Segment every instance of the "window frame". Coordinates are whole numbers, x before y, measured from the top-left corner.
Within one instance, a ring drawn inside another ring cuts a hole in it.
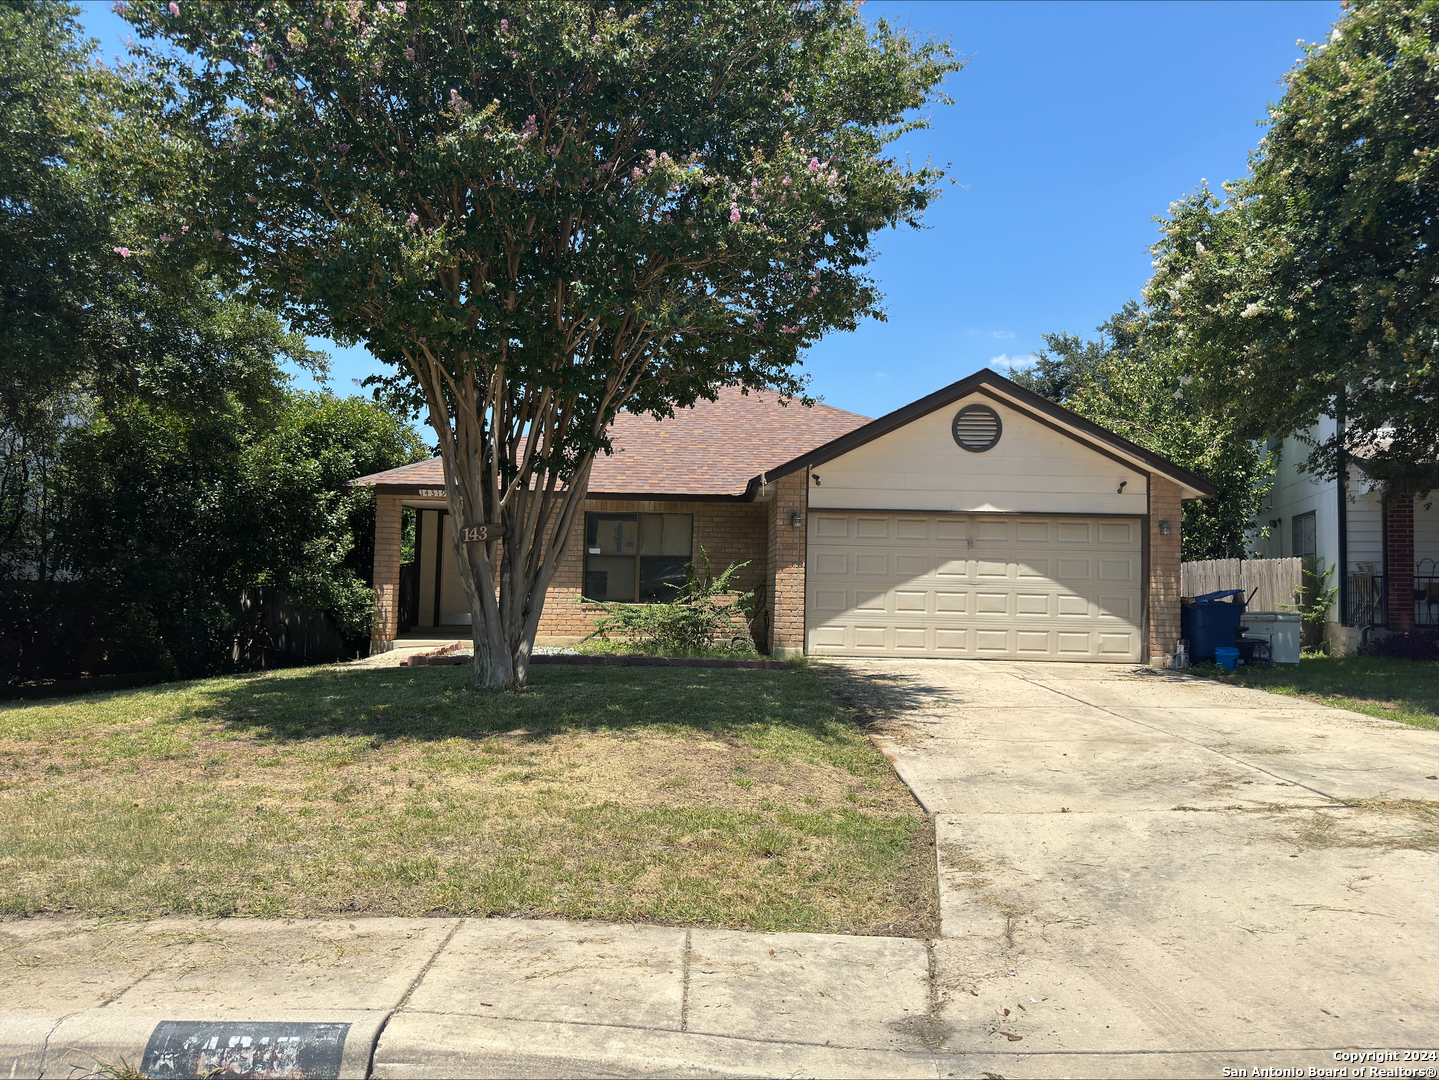
[[[642,562],[646,559],[668,558],[676,559],[682,556],[643,555],[643,533],[642,518],[684,517],[689,519],[689,552],[683,556],[686,568],[693,565],[695,541],[694,536],[694,513],[623,511],[585,511],[583,523],[583,553],[581,597],[585,603],[619,603],[642,604],[663,602],[669,598],[662,596],[643,596]],[[591,546],[591,522],[597,524],[601,521],[634,521],[636,534],[635,551],[633,558],[633,574],[634,584],[633,597],[628,599],[596,598],[589,595],[588,588],[591,572],[591,558],[610,560],[628,558],[622,554],[597,553]]]

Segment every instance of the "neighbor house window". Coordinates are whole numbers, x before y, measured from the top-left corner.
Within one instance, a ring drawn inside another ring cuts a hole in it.
[[[684,584],[686,567],[692,560],[693,514],[635,514],[587,513],[586,518],[586,554],[583,596],[589,600],[632,602],[664,601],[672,598],[676,590],[670,587]]]

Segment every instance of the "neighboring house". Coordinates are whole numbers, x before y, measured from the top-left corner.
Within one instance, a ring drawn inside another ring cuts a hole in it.
[[[1253,541],[1253,552],[1260,557],[1301,557],[1311,560],[1321,573],[1329,572],[1328,585],[1339,587],[1335,605],[1330,609],[1326,638],[1344,652],[1358,644],[1366,626],[1404,630],[1416,625],[1439,626],[1439,492],[1421,499],[1385,500],[1379,483],[1368,478],[1362,458],[1350,461],[1342,499],[1336,479],[1317,480],[1300,468],[1310,452],[1310,445],[1290,437],[1270,447],[1279,456],[1270,496],[1253,523],[1270,534]],[[1333,437],[1334,419],[1324,417],[1309,434],[1315,442]]]
[[[622,413],[611,430],[615,453],[595,461],[589,494],[545,603],[539,637],[572,639],[589,631],[600,609],[579,599],[642,601],[663,598],[702,544],[716,568],[748,561],[740,586],[759,589],[761,635],[777,655],[905,656],[1167,663],[1179,637],[1180,501],[1214,495],[1212,484],[986,369],[875,421],[821,405],[780,404],[775,394],[726,390],[665,422]],[[447,521],[440,461],[432,460],[361,478],[378,492],[373,648],[388,649],[397,635],[402,506],[418,511],[417,627],[468,623]]]

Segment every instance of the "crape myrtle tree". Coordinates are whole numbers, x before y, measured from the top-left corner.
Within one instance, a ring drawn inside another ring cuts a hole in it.
[[[458,3],[450,2],[212,3],[149,1],[125,9],[147,45],[147,55],[168,86],[170,123],[197,147],[193,189],[175,193],[147,246],[176,250],[205,243],[230,256],[236,274],[299,328],[363,344],[394,369],[392,391],[413,390],[438,438],[456,554],[473,615],[476,686],[523,685],[544,599],[616,413],[622,408],[663,418],[728,384],[804,397],[798,354],[823,334],[881,314],[875,285],[864,273],[875,231],[917,220],[936,194],[941,171],[899,164],[884,147],[915,126],[957,63],[946,44],[917,41],[882,22],[870,28],[848,2]],[[466,528],[497,523],[499,536],[466,543]]]
[[[1156,252],[1156,272],[1146,293],[1154,324],[1187,359],[1195,384],[1188,392],[1233,416],[1243,432],[1254,438],[1295,434],[1313,447],[1306,468],[1333,477],[1347,454],[1367,456],[1369,475],[1384,479],[1391,495],[1422,493],[1439,484],[1434,464],[1439,460],[1439,4],[1432,0],[1353,0],[1324,43],[1310,46],[1288,77],[1284,98],[1270,109],[1269,126],[1244,178],[1227,186],[1222,199],[1206,187],[1173,205]],[[1311,433],[1320,415],[1340,419],[1336,436],[1320,439]]]

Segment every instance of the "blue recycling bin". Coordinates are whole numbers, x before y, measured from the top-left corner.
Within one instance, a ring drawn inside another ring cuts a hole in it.
[[[1183,605],[1181,612],[1181,634],[1188,641],[1190,655],[1193,660],[1216,660],[1216,648],[1234,648],[1245,607],[1242,589],[1210,593],[1194,598],[1194,603]]]

